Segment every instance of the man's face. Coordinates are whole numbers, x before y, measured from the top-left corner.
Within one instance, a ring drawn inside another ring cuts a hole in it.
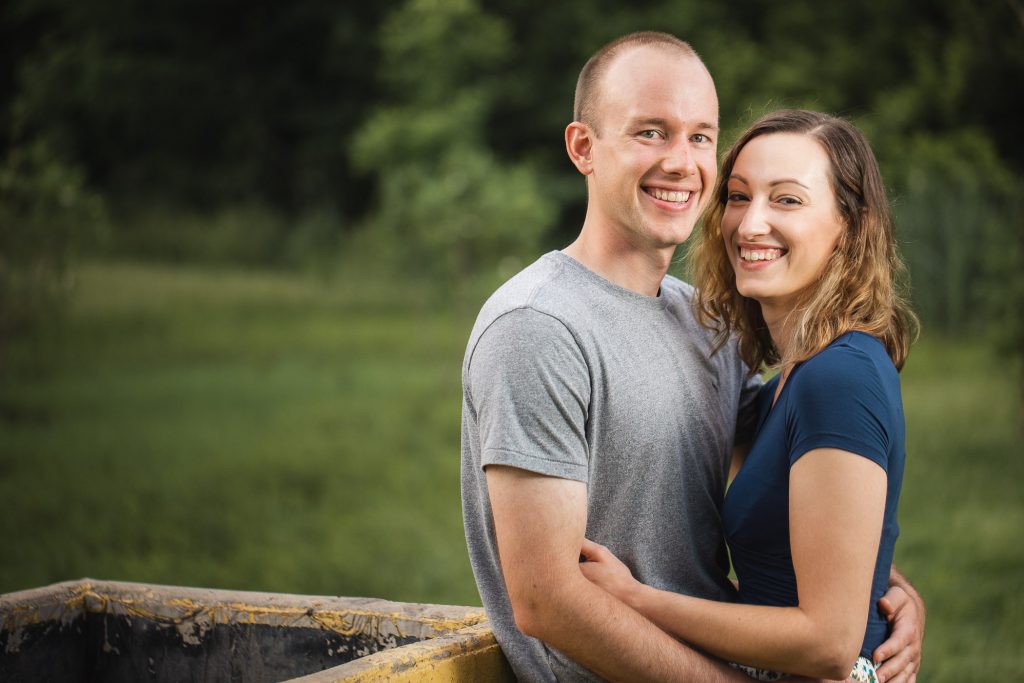
[[[622,240],[633,249],[672,248],[689,238],[705,201],[712,194],[717,172],[718,101],[713,81],[701,61],[669,49],[645,46],[633,49],[617,57],[603,77],[598,94],[591,170],[589,174],[590,211],[597,211],[596,220],[612,239]]]

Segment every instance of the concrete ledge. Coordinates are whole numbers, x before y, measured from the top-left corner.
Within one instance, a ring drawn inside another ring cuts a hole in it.
[[[84,579],[0,596],[0,680],[96,680],[125,681],[230,680],[263,681],[299,680],[309,683],[333,681],[402,681],[515,680],[488,627],[482,608],[392,602],[378,599],[294,595],[162,586]]]

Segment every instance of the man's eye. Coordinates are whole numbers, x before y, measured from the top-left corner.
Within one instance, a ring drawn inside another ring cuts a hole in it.
[[[710,138],[704,134],[696,134],[691,138],[693,142],[700,144],[710,142]]]
[[[660,131],[651,129],[652,130],[645,130],[640,132],[639,135],[642,138],[652,140],[659,139],[663,137]]]

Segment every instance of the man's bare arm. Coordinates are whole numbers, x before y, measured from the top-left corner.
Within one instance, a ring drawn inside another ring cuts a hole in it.
[[[486,472],[502,569],[517,625],[526,634],[540,639],[610,681],[749,681],[742,674],[679,643],[636,612],[584,578],[579,568],[579,555],[586,527],[586,488],[583,483],[539,475],[521,469],[491,465]]]

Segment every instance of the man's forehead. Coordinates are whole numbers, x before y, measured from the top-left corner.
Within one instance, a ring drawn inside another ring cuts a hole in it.
[[[610,102],[618,100],[631,104],[635,101],[649,101],[653,104],[700,98],[717,107],[717,95],[710,75],[700,59],[677,50],[644,46],[631,49],[628,53],[618,56],[608,69],[600,85],[601,97]]]
[[[667,70],[687,69],[687,71],[708,73],[703,63],[696,55],[688,53],[675,46],[660,45],[637,45],[626,47],[612,58],[605,70],[605,78],[614,78],[621,75],[630,74],[634,76],[644,74],[656,76]]]
[[[610,115],[625,125],[647,125],[670,128],[683,125],[710,131],[717,131],[719,127],[719,117],[717,96],[712,85],[705,83],[680,84],[663,78],[646,83],[633,83],[628,87],[609,90],[603,102],[604,116]]]

